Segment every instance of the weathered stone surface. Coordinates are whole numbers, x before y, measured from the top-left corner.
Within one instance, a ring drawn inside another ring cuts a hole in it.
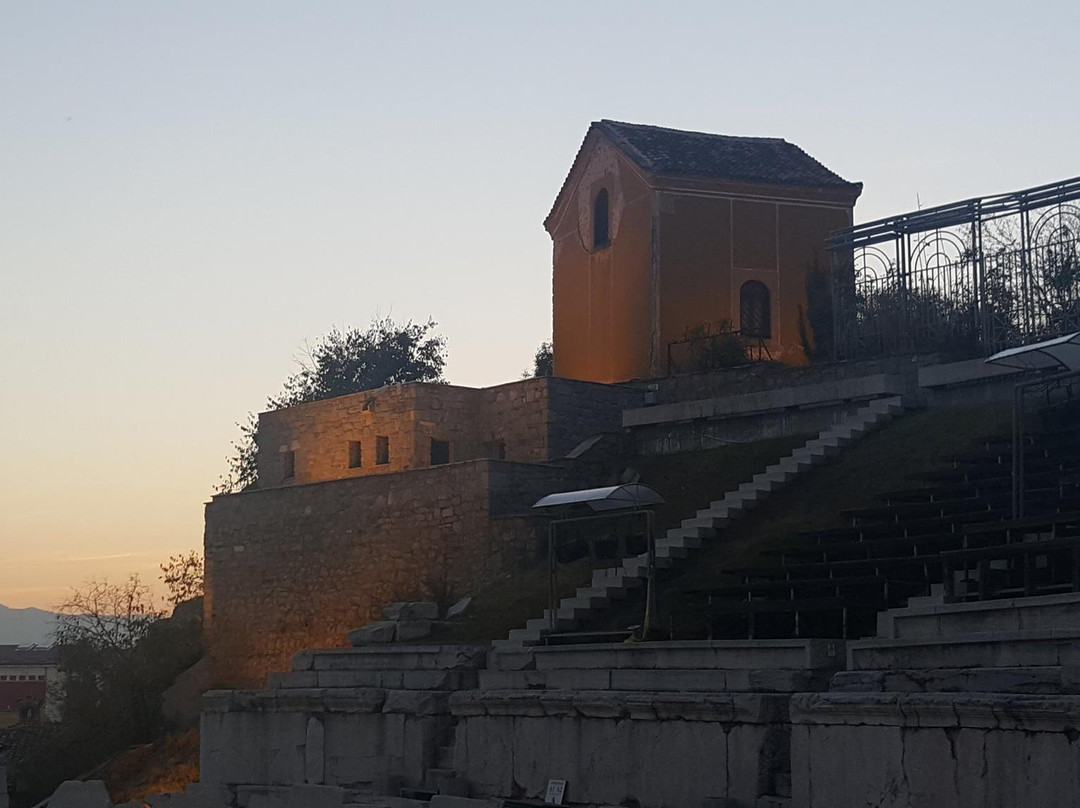
[[[413,715],[428,715],[449,713],[448,701],[450,694],[444,691],[419,691],[397,690],[387,692],[382,712],[391,713],[403,713]]]
[[[394,602],[383,607],[384,618],[389,621],[414,620],[434,620],[439,618],[439,608],[437,602]]]
[[[497,808],[499,804],[498,800],[473,799],[468,797],[440,794],[433,797],[429,804],[431,808]]]
[[[401,642],[411,641],[424,638],[430,636],[432,629],[431,621],[426,619],[412,619],[410,620],[402,620],[396,623],[395,640]]]
[[[473,597],[467,596],[457,601],[448,608],[444,618],[448,620],[454,620],[463,616],[471,603]]]
[[[360,628],[354,629],[348,632],[348,643],[355,647],[376,644],[391,643],[396,637],[396,623],[392,621],[379,621]]]
[[[296,650],[343,641],[350,629],[381,618],[383,604],[412,597],[418,583],[435,575],[453,592],[469,592],[531,566],[547,537],[543,523],[527,514],[530,503],[549,491],[579,487],[583,464],[555,466],[544,462],[560,457],[590,435],[619,431],[621,409],[642,401],[640,390],[545,377],[477,391],[449,385],[399,385],[266,413],[260,431],[260,490],[215,497],[206,510],[206,587],[215,611],[205,638],[217,681],[260,687],[267,672],[282,669]],[[452,464],[430,467],[431,438],[450,441]],[[375,464],[376,437],[389,438],[389,463]],[[294,477],[283,485],[282,450],[294,452]],[[347,466],[349,442],[362,443],[362,464],[354,469]],[[266,581],[274,581],[279,591],[304,594],[266,600]]]
[[[70,780],[62,783],[49,799],[48,804],[49,808],[112,808],[112,802],[104,783],[100,780],[80,781]]]

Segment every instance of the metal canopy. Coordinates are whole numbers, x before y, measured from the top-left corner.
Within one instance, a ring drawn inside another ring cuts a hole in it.
[[[1080,371],[1080,331],[1075,333],[1040,342],[1001,351],[986,359],[986,363],[1029,370],[1056,369],[1067,371]]]
[[[532,508],[543,508],[575,504],[588,504],[593,511],[603,511],[623,509],[665,503],[663,497],[653,489],[643,484],[632,483],[620,485],[550,494],[539,499]]]

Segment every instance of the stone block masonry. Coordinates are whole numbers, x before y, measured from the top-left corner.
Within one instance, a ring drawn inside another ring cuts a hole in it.
[[[484,389],[420,383],[391,386],[260,414],[259,428],[259,487],[266,488],[388,473],[480,458],[541,462],[561,458],[587,437],[620,429],[622,409],[642,405],[643,391],[629,387],[611,386],[543,376]]]
[[[516,501],[519,514],[538,497],[560,485],[559,476],[573,473],[536,464],[478,460],[436,468],[215,497],[206,507],[205,557],[206,561],[205,631],[217,684],[260,686],[269,671],[284,668],[289,657],[301,648],[342,646],[349,630],[381,618],[381,606],[389,601],[416,599],[426,587],[464,594],[501,575],[540,563],[546,531],[533,516],[501,515]]]

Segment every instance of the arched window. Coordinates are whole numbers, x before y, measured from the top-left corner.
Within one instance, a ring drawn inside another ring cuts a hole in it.
[[[770,293],[766,285],[758,281],[748,281],[742,285],[740,292],[740,331],[743,336],[762,338],[771,338],[771,312]]]
[[[593,211],[593,249],[604,248],[610,244],[609,209],[609,197],[606,189],[601,189],[595,197]]]

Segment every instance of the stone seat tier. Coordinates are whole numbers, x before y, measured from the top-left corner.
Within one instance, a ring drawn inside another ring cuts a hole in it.
[[[1013,631],[1059,629],[1080,629],[1080,593],[1013,598],[950,604],[932,603],[891,610],[879,615],[877,635],[879,639],[927,639],[993,631]]]
[[[481,690],[575,690],[685,692],[738,692],[769,693],[814,691],[827,689],[833,669],[745,669],[663,669],[649,670],[631,669],[597,670],[581,669],[502,671],[480,671],[479,683]]]
[[[413,671],[422,670],[474,670],[485,666],[488,646],[461,646],[383,645],[365,647],[316,650],[302,650],[293,657],[290,668],[294,671],[327,670]]]
[[[743,670],[776,669],[811,670],[837,668],[843,661],[844,642],[836,640],[814,639],[740,640],[718,641],[654,642],[634,644],[601,644],[585,646],[565,646],[537,647],[533,651],[536,670],[544,671],[576,669],[647,670]]]
[[[417,690],[446,690],[469,689],[477,686],[477,670],[408,670],[404,671],[351,669],[347,670],[312,670],[272,673],[268,675],[267,689],[278,690],[305,688],[371,688]]]
[[[1030,666],[1023,667],[979,668],[945,668],[925,670],[892,670],[840,671],[833,676],[829,688],[831,692],[982,693],[1063,694],[1080,695],[1080,666]]]
[[[869,639],[850,642],[847,647],[849,670],[915,670],[945,668],[960,668],[1043,667],[1065,665],[1080,665],[1080,628],[1013,631],[998,631],[919,639]]]

